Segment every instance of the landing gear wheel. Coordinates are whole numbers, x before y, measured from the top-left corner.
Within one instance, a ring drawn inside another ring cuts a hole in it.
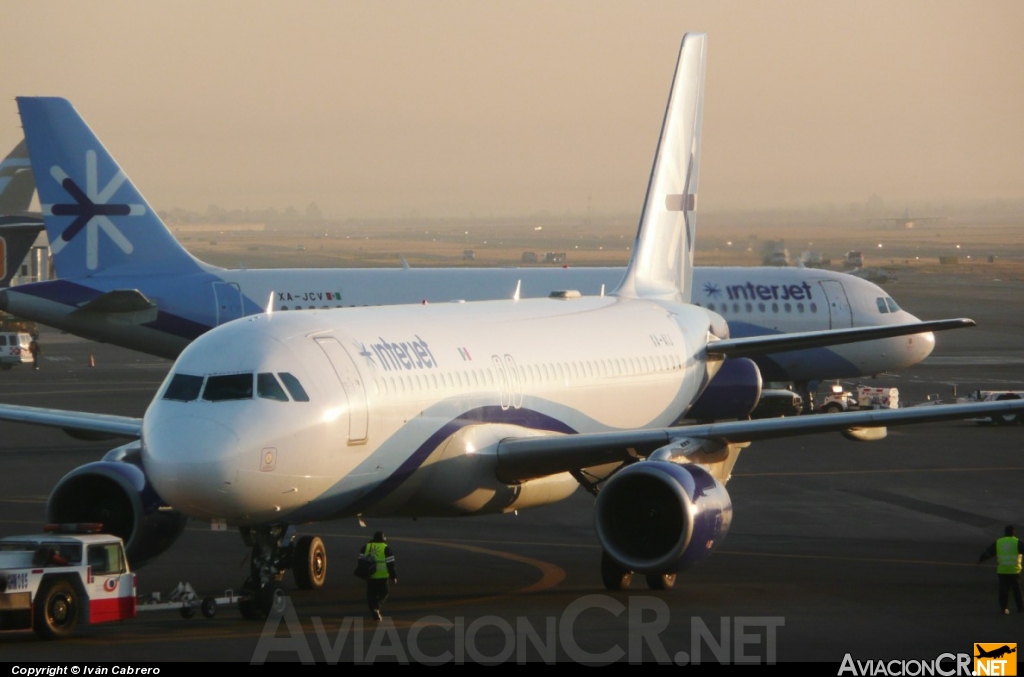
[[[211,619],[215,616],[217,609],[217,604],[215,599],[211,597],[207,597],[202,600],[200,608],[202,614],[206,619]]]
[[[265,618],[272,612],[283,612],[286,601],[283,585],[275,581],[272,581],[265,586],[258,594],[259,609],[261,613],[261,617]]]
[[[824,413],[831,414],[839,413],[843,411],[843,409],[841,405],[834,403],[829,403],[824,409]]]
[[[327,569],[327,559],[326,550],[323,542],[319,537],[306,535],[299,538],[296,543],[294,553],[294,559],[292,564],[295,581],[298,588],[305,590],[321,588],[325,581]]]
[[[628,589],[632,581],[633,572],[624,568],[616,562],[606,553],[602,553],[601,570],[602,581],[606,589],[610,591],[619,591]]]
[[[243,618],[252,620],[261,618],[259,611],[258,599],[259,589],[257,585],[247,580],[242,586],[238,603],[238,609]]]
[[[68,637],[74,632],[78,624],[79,606],[76,590],[69,582],[59,580],[45,585],[36,596],[33,622],[35,632],[41,637],[47,639],[56,639]]]
[[[676,581],[676,574],[672,573],[670,574],[652,575],[646,575],[646,582],[650,590],[665,590],[673,588]]]

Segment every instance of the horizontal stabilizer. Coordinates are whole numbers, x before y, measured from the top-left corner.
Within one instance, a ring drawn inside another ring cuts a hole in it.
[[[964,318],[870,327],[784,334],[720,340],[709,344],[706,351],[710,355],[734,358],[784,352],[795,350],[853,343],[885,338],[977,326],[973,320]]]
[[[136,289],[130,290],[114,290],[103,294],[85,303],[77,308],[73,313],[100,313],[104,314],[113,313],[123,313],[138,312],[156,309],[157,305]]]
[[[684,439],[710,439],[733,443],[845,430],[964,419],[1010,413],[1024,414],[1024,400],[1006,401],[909,408],[896,410],[877,410],[707,424],[657,429],[505,439],[498,446],[497,476],[502,482],[513,483],[561,472],[646,456],[658,449]]]

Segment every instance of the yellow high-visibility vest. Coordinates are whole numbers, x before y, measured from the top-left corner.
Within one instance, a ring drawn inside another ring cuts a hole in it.
[[[1019,551],[1018,538],[1011,536],[1007,536],[996,540],[997,568],[997,573],[1002,574],[1019,574],[1022,570],[1022,557]]]

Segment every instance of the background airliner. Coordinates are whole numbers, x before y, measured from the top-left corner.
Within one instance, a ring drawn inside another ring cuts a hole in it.
[[[8,286],[34,243],[43,225],[41,215],[28,213],[32,197],[35,189],[26,145],[23,140],[0,163],[0,288]]]
[[[671,427],[715,376],[724,358],[971,324],[955,321],[730,339],[728,323],[716,312],[690,303],[705,47],[704,34],[687,34],[683,41],[631,261],[619,287],[610,295],[267,313],[228,322],[199,337],[182,352],[142,420],[0,405],[2,418],[139,436],[142,444],[129,445],[67,475],[50,495],[48,517],[60,521],[91,521],[100,515],[127,539],[136,561],[157,555],[181,532],[182,514],[239,527],[252,550],[243,614],[264,615],[279,592],[282,573],[292,569],[301,588],[322,585],[327,557],[319,537],[296,538],[293,525],[359,515],[465,515],[502,512],[559,501],[584,482],[578,470],[614,462],[620,468],[601,484],[594,512],[606,586],[621,589],[633,571],[645,574],[651,588],[670,587],[678,571],[706,557],[723,541],[732,520],[732,506],[725,486],[739,450],[752,440],[844,428],[918,422],[1024,409],[1022,401]],[[133,204],[120,182],[106,193],[105,204]],[[111,166],[93,160],[93,170],[111,176]],[[98,217],[92,210],[82,227]]]
[[[518,287],[520,298],[544,297],[556,290],[576,290],[587,296],[617,287],[625,270],[620,268],[432,269],[221,269],[197,260],[182,247],[67,100],[50,98],[20,98],[18,102],[59,280],[28,284],[0,293],[0,309],[77,335],[165,357],[175,358],[188,343],[215,326],[269,309],[277,311],[409,303],[510,298]],[[917,318],[900,309],[888,294],[870,282],[837,273],[812,269],[774,268],[696,268],[694,274],[693,300],[728,318],[733,337],[915,322]],[[710,391],[696,411],[705,420],[745,415],[756,404],[762,380],[795,382],[805,394],[818,380],[859,377],[906,368],[924,359],[935,346],[930,332],[912,336],[754,357],[757,370],[747,361],[726,364],[715,391],[729,383],[740,392],[722,396]]]

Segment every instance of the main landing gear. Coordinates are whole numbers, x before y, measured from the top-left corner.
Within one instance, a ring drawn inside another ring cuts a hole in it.
[[[251,547],[250,574],[242,586],[239,610],[243,617],[258,619],[265,618],[272,610],[281,609],[284,602],[284,589],[281,582],[287,570],[292,570],[298,589],[318,589],[324,585],[327,568],[327,555],[323,541],[317,536],[297,535],[293,525],[242,528],[241,532],[244,542]]]

